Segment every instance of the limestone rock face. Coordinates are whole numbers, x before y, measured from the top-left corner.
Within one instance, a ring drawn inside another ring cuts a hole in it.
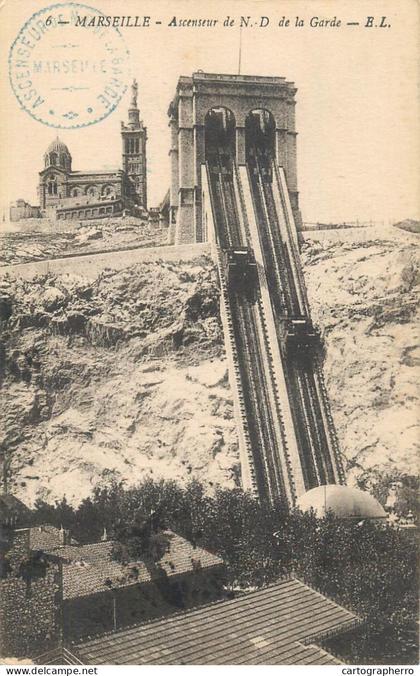
[[[140,264],[118,272],[106,270],[94,281],[73,274],[45,275],[31,281],[0,279],[0,292],[5,310],[1,313],[0,364],[1,446],[11,458],[11,490],[29,504],[39,497],[49,501],[66,496],[74,505],[91,493],[95,485],[117,477],[132,485],[147,475],[185,481],[197,476],[211,491],[216,485],[235,486],[240,482],[238,447],[219,313],[219,295],[216,270],[210,260],[205,258],[179,264],[161,261]],[[350,484],[385,471],[417,474],[416,447],[418,440],[418,337],[417,333],[418,259],[416,236],[394,228],[399,237],[379,233],[372,241],[307,241],[303,248],[304,269],[314,319],[324,336],[326,382]]]
[[[0,406],[4,412],[1,443],[12,459],[12,486],[15,493],[31,503],[38,497],[51,501],[66,496],[70,502],[77,503],[91,493],[96,484],[115,478],[134,484],[146,476],[184,481],[197,477],[211,489],[217,485],[234,486],[239,484],[238,448],[220,324],[217,276],[211,260],[204,259],[179,265],[161,262],[144,264],[116,273],[107,270],[93,283],[74,275],[44,276],[30,282],[3,280],[4,290],[13,301],[11,317],[3,324],[4,386],[0,392]]]
[[[76,502],[90,494],[96,483],[113,478],[125,478],[130,486],[146,476],[186,481],[194,475],[210,487],[219,484],[234,486],[238,475],[236,434],[232,416],[232,405],[226,382],[226,364],[220,360],[205,360],[199,366],[175,367],[133,363],[99,378],[85,372],[88,380],[83,388],[72,382],[62,401],[56,402],[47,421],[40,420],[29,441],[17,450],[15,460],[19,478],[26,482],[24,489],[25,496],[41,496],[48,500],[65,494],[71,502]],[[29,453],[32,460],[30,467],[24,467]],[[213,384],[212,377],[217,371],[219,381]]]
[[[45,291],[41,299],[42,304],[46,310],[52,311],[58,308],[64,301],[65,297],[64,293],[58,289],[54,287],[50,286]]]
[[[371,241],[338,243],[328,240],[307,242],[304,247],[305,272],[314,320],[320,327],[324,336],[326,355],[324,370],[334,418],[350,484],[369,473],[397,472],[418,475],[419,418],[419,393],[418,388],[420,356],[418,329],[418,308],[419,262],[418,245],[413,235],[399,236],[379,232],[377,237]]]

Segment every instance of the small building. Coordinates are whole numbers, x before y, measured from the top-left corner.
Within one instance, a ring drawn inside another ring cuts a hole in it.
[[[0,650],[3,655],[30,657],[40,664],[340,664],[320,643],[352,630],[361,622],[355,615],[292,576],[288,576],[273,585],[251,592],[240,592],[236,598],[226,600],[224,589],[224,565],[221,558],[191,543],[171,531],[159,531],[160,556],[147,553],[137,561],[116,560],[115,553],[116,542],[106,540],[89,544],[79,544],[67,530],[49,525],[15,527],[30,519],[30,510],[14,496],[4,495],[0,497],[0,516],[4,524],[1,554],[0,597]]]
[[[180,536],[168,531],[162,533],[166,549],[159,561],[154,561],[147,557],[135,562],[120,563],[113,557],[114,541],[105,541],[81,545],[64,529],[47,524],[22,528],[12,527],[16,520],[12,515],[25,506],[12,496],[8,496],[5,518],[10,525],[3,527],[0,554],[0,654],[18,656],[29,656],[62,646],[63,641],[69,641],[147,621],[218,599],[223,595],[224,567],[222,559],[201,548],[195,546]],[[0,500],[0,509],[5,509]]]
[[[158,532],[159,552],[153,556],[152,550],[137,561],[117,560],[114,551],[119,544],[106,538],[106,532],[102,541],[88,544],[79,544],[66,529],[47,524],[31,526],[32,511],[12,494],[0,494],[0,648],[3,655],[29,656],[62,644],[63,640],[67,641],[96,633],[119,629],[125,626],[172,614],[178,610],[194,607],[220,598],[224,593],[224,565],[221,558],[189,542],[171,531]]]
[[[167,227],[169,224],[169,201],[170,193],[168,189],[159,205],[155,207],[150,208],[148,214],[148,219],[149,225],[159,226],[163,226]]]
[[[23,219],[37,218],[41,218],[41,211],[39,206],[35,206],[31,205],[23,199],[18,199],[10,205],[9,217],[11,222],[16,222]]]
[[[109,541],[80,545],[71,538],[66,545],[54,540],[54,534],[46,531],[32,534],[33,545],[44,545],[44,551],[60,559],[63,567],[63,635],[67,640],[115,629],[135,623],[170,614],[182,608],[190,608],[220,598],[223,592],[224,568],[222,559],[201,548],[195,547],[181,536],[166,530],[162,534],[167,549],[161,559],[155,562],[147,558],[133,562],[122,563],[114,559],[113,552],[115,542]],[[44,536],[53,537],[53,541],[48,545]]]
[[[269,665],[340,665],[341,661],[319,646],[321,642],[354,629],[361,622],[356,616],[298,580],[291,577],[271,585],[226,601],[221,601],[144,624],[84,640],[68,647],[73,657],[73,664],[200,665],[252,665],[256,664]]]

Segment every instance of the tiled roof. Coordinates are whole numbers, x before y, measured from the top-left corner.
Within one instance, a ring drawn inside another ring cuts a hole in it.
[[[84,641],[71,648],[85,664],[304,664],[340,664],[339,660],[312,643],[323,637],[339,633],[359,623],[356,616],[296,579],[289,579],[231,600],[218,602],[160,620],[122,630]]]
[[[76,598],[110,590],[110,585],[105,584],[105,580],[110,580],[113,588],[152,581],[152,576],[144,562],[140,561],[125,565],[113,560],[111,554],[113,545],[112,541],[75,546],[69,545],[58,547],[51,547],[45,550],[60,557],[64,560],[63,571],[63,599]],[[180,536],[168,531],[164,532],[169,540],[169,549],[158,563],[168,576],[179,575],[190,571],[197,567],[206,568],[222,565],[222,559],[201,548],[196,547]]]
[[[48,551],[56,548],[60,546],[60,529],[57,528],[49,524],[39,526],[30,528],[30,539],[29,543],[30,549]],[[77,545],[77,541],[71,538],[71,543]]]

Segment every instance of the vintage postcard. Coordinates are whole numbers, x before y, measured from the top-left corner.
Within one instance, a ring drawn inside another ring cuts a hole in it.
[[[419,65],[420,6],[416,0],[193,0],[1,0],[0,19],[0,665],[32,665],[30,673],[45,665],[67,665],[67,674],[151,665],[277,665],[283,674],[302,664],[319,674],[327,664],[341,674],[394,674],[414,674],[418,659],[417,589],[419,400]]]

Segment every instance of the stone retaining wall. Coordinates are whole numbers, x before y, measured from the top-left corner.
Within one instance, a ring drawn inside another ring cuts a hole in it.
[[[13,277],[19,277],[30,279],[37,275],[41,275],[49,273],[58,274],[69,273],[81,275],[93,279],[102,271],[106,269],[120,270],[137,263],[159,260],[188,260],[211,253],[211,246],[208,242],[177,246],[166,246],[116,251],[95,254],[81,255],[6,266],[0,268],[0,276],[7,274]]]

